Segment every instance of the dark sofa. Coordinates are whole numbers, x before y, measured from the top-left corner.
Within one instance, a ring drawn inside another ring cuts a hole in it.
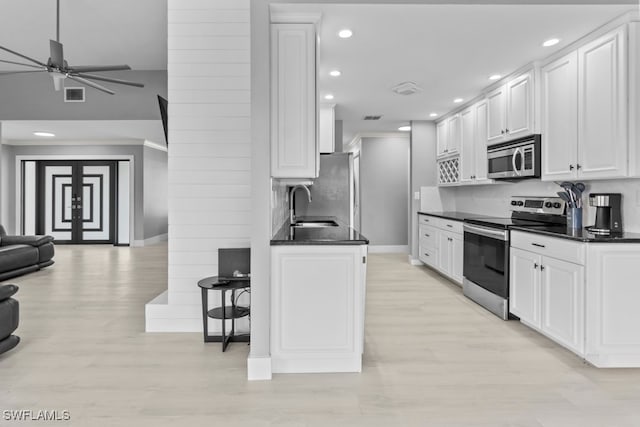
[[[0,225],[0,281],[23,274],[38,270],[54,263],[53,259],[54,251],[53,237],[49,236],[15,236],[7,235],[4,227]]]
[[[17,329],[19,321],[19,306],[18,301],[10,297],[18,291],[18,286],[11,284],[6,285],[0,285],[0,354],[1,354],[13,348],[20,342],[20,337],[11,334]]]

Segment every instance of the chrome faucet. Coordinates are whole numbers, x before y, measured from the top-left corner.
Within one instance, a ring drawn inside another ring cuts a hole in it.
[[[296,185],[290,189],[289,200],[289,214],[290,224],[295,224],[295,207],[294,198],[296,190],[301,188],[305,190],[307,194],[308,200],[310,203],[312,199],[310,191],[308,187],[304,185]]]

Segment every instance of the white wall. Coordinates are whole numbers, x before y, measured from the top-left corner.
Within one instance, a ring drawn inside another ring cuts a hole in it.
[[[408,246],[409,167],[409,135],[405,137],[370,137],[362,138],[360,154],[360,175],[361,231],[370,241],[371,246]]]
[[[168,155],[169,215],[168,291],[146,306],[146,331],[201,331],[200,291],[196,284],[199,279],[217,274],[217,250],[221,247],[247,247],[250,243],[251,216],[250,55],[249,0],[168,0],[168,97],[169,151]],[[268,211],[263,214],[268,222]]]
[[[167,151],[157,149],[144,146],[143,151],[143,171],[144,199],[143,204],[144,214],[144,239],[156,238],[165,236],[168,231],[168,188]]]
[[[410,231],[409,235],[410,243],[410,255],[412,260],[417,261],[419,253],[418,224],[417,212],[421,210],[421,201],[415,199],[415,192],[420,193],[423,186],[431,186],[435,185],[437,181],[436,164],[436,129],[435,122],[431,121],[415,121],[411,122],[411,134],[410,147],[411,151],[410,170],[410,206],[409,217]]]

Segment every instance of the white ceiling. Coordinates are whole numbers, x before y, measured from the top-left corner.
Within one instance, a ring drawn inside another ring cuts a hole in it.
[[[359,131],[393,131],[410,120],[431,120],[429,113],[445,113],[455,107],[454,98],[472,99],[491,83],[487,77],[495,73],[506,75],[534,60],[541,59],[592,31],[599,26],[638,6],[628,5],[361,5],[328,4],[324,5],[279,5],[272,8],[278,12],[321,13],[319,87],[321,98],[327,93],[334,93],[336,106],[336,118],[344,120],[344,143],[348,142]],[[414,81],[424,90],[418,94],[403,96],[393,93],[390,88],[404,81]],[[540,43],[551,37],[561,38],[561,43],[552,48],[543,48]],[[339,39],[336,34],[342,28],[349,28],[355,33],[351,39]],[[363,122],[362,116],[383,114],[381,122]],[[328,75],[330,69],[339,69],[343,74],[336,78]]]
[[[319,90],[322,96],[329,91],[335,95],[337,118],[344,120],[345,143],[358,132],[377,131],[393,131],[410,120],[428,120],[431,112],[444,113],[452,109],[454,97],[471,98],[490,83],[486,78],[493,73],[507,74],[533,60],[541,58],[577,39],[604,23],[635,7],[628,5],[411,5],[282,4],[274,7],[276,11],[322,12]],[[72,65],[92,65],[126,63],[138,70],[167,68],[167,0],[61,0],[61,41],[64,45],[65,55]],[[55,37],[55,0],[0,0],[0,45],[42,60],[48,59],[48,40]],[[114,135],[114,126],[108,123],[87,126],[64,121],[50,126],[61,138],[101,140]],[[25,122],[4,122],[2,137],[19,141],[32,139],[33,125],[25,126]],[[407,80],[415,81],[423,89],[421,93],[409,96],[396,95],[389,90],[392,86]],[[127,121],[118,132],[132,136],[122,138],[137,139],[142,125]],[[337,30],[349,26],[354,32],[354,37],[345,41],[336,37]],[[552,35],[563,40],[554,48],[541,48],[540,43]],[[383,114],[383,121],[363,122],[362,117],[370,114]],[[344,73],[338,78],[328,77],[328,70],[338,68]],[[156,141],[164,141],[158,121],[154,126]],[[9,54],[0,53],[0,59],[11,59]],[[12,67],[0,64],[1,71]]]
[[[65,57],[71,65],[99,65],[128,64],[135,70],[167,70],[167,0],[60,0],[60,40],[63,44]],[[82,121],[59,120],[55,121],[2,121],[2,137],[11,143],[26,144],[38,141],[45,143],[55,141],[84,141],[88,144],[117,140],[121,141],[146,140],[163,143],[165,139],[160,121],[137,121],[133,120],[111,121],[86,120]],[[56,0],[0,0],[0,45],[43,62],[49,58],[49,39],[56,38]],[[57,137],[39,139],[31,134],[35,129],[45,130],[55,133]],[[0,59],[23,62],[24,60],[0,50]],[[0,70],[15,70],[26,68],[0,63]],[[5,84],[10,77],[3,77],[0,84]]]
[[[60,41],[64,46],[65,57],[71,65],[98,65],[127,64],[136,70],[165,70],[167,62],[167,0],[60,0]],[[49,39],[56,39],[56,0],[0,0],[0,45],[44,62],[49,58]],[[21,61],[7,52],[1,52],[0,59]],[[0,70],[12,69],[10,65],[0,64]]]

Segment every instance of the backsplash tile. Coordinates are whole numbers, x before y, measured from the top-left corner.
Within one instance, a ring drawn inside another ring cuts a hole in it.
[[[481,185],[454,187],[422,187],[421,211],[427,211],[452,210],[492,216],[504,217],[510,215],[509,197],[514,196],[556,196],[557,191],[563,191],[556,183],[531,179],[512,183],[501,183],[489,185]],[[623,221],[623,226],[626,231],[633,232],[640,232],[640,179],[620,179],[618,180],[584,181],[586,188],[583,198],[585,209],[583,221],[584,226],[592,225],[595,220],[595,208],[588,207],[588,193],[622,193]]]

